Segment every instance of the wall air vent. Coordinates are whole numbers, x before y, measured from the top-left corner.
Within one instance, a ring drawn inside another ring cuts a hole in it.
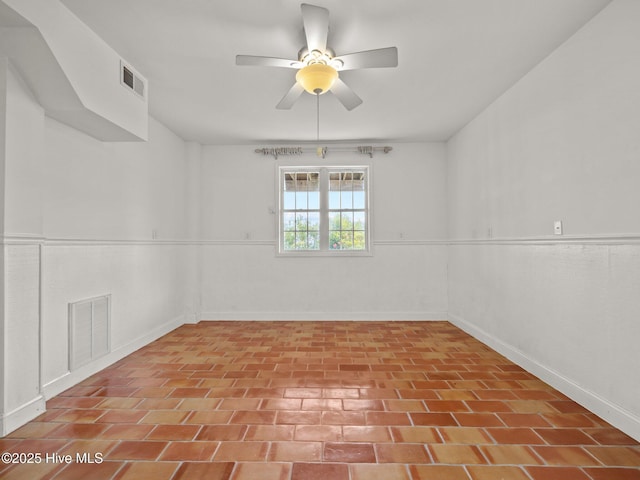
[[[72,371],[110,352],[110,321],[111,295],[106,295],[75,302],[69,304],[69,370]]]
[[[120,81],[122,85],[135,93],[142,98],[146,98],[147,84],[146,80],[130,66],[121,61],[120,64]]]

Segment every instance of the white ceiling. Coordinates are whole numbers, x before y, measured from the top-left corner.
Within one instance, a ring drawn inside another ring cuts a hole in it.
[[[356,141],[389,142],[446,140],[599,12],[611,0],[309,0],[330,10],[329,45],[338,55],[390,46],[399,47],[399,67],[341,72],[341,77],[365,102],[350,113],[329,93],[320,97],[320,137],[325,141]],[[295,69],[235,66],[236,53],[296,59],[298,50],[305,44],[299,0],[61,0],[69,8],[149,80],[150,114],[184,138],[205,144],[292,143],[316,140],[316,98],[306,93],[290,111],[275,110],[275,106],[294,82]]]

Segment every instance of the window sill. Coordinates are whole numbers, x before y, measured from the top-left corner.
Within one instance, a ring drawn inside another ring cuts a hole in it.
[[[350,250],[320,251],[278,251],[276,254],[277,257],[289,258],[302,257],[332,257],[336,258],[353,257],[369,257],[373,256],[371,249],[367,250],[360,250],[356,251]]]

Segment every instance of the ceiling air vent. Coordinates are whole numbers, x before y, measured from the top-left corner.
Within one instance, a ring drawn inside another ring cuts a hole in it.
[[[120,65],[120,81],[123,86],[131,90],[142,98],[146,98],[146,80],[132,68],[123,62],[121,60]]]

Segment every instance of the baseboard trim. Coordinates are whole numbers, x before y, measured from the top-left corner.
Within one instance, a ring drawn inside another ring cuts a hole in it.
[[[597,394],[582,387],[569,378],[539,362],[518,349],[471,323],[456,315],[448,313],[449,321],[453,324],[487,345],[575,401],[636,440],[640,441],[640,418]]]
[[[209,311],[200,313],[199,321],[204,321],[209,320],[222,321],[226,320],[231,321],[335,321],[440,321],[447,320],[447,314],[445,311],[439,312],[259,312],[255,311],[245,312],[219,312]]]
[[[74,386],[94,374],[118,361],[126,356],[143,347],[173,330],[185,324],[185,318],[181,316],[163,324],[144,335],[116,349],[103,357],[99,358],[89,364],[83,366],[72,372],[69,372],[47,383],[43,387],[44,398],[49,399]]]
[[[40,395],[14,410],[0,416],[0,436],[3,437],[34,419],[44,412],[46,408],[45,403],[45,399],[43,395]]]

